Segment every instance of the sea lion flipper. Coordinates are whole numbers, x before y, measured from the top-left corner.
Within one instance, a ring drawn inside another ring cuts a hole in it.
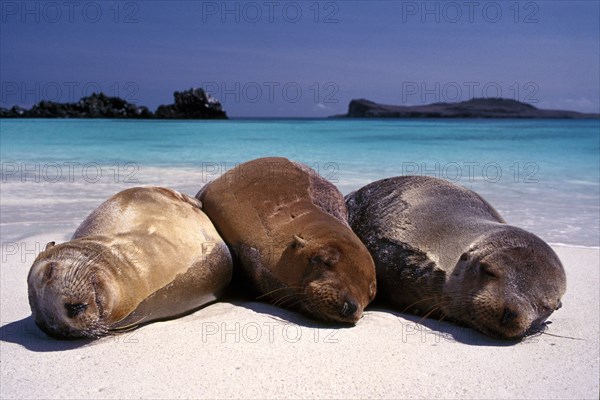
[[[198,262],[184,273],[178,274],[172,282],[153,293],[145,299],[127,316],[110,327],[110,330],[118,331],[132,329],[147,323],[161,320],[170,319],[190,313],[215,301],[222,292],[231,279],[231,274],[223,273],[220,280],[214,277],[209,281],[205,278],[206,272],[210,267]],[[188,293],[203,293],[193,296]]]

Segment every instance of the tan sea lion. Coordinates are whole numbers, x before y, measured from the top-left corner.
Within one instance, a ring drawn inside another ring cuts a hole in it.
[[[281,158],[262,158],[241,164],[205,186],[196,196],[202,201],[204,210],[229,246],[246,278],[258,294],[276,304],[296,309],[320,320],[354,323],[360,319],[364,309],[376,294],[375,268],[369,252],[347,224],[347,213],[342,194],[333,185],[306,166]]]
[[[192,311],[207,303],[215,300],[231,279],[232,271],[231,254],[206,215],[201,211],[199,202],[195,199],[172,190],[158,187],[145,187],[124,190],[110,198],[90,214],[78,228],[69,242],[57,245],[52,241],[34,262],[28,276],[29,301],[36,324],[49,335],[60,338],[97,337],[133,328],[148,322],[172,318]]]
[[[491,336],[503,338],[519,338],[539,330],[553,311],[559,308],[566,286],[565,272],[559,258],[545,242],[530,232],[507,224],[493,207],[475,192],[442,180],[423,176],[406,176],[386,179],[374,182],[346,196],[350,225],[370,250],[376,265],[380,298],[385,298],[401,311],[451,320],[473,327]]]

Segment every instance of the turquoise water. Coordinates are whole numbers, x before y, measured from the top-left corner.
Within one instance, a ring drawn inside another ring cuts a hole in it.
[[[600,126],[597,120],[271,120],[179,121],[64,120],[0,120],[0,156],[2,164],[2,225],[5,231],[16,224],[28,223],[35,232],[35,222],[61,221],[61,215],[67,215],[63,227],[70,227],[98,201],[125,187],[137,184],[157,184],[169,186],[193,194],[206,182],[237,163],[263,156],[283,156],[309,164],[347,193],[371,181],[395,175],[412,174],[435,176],[453,181],[478,191],[488,199],[510,223],[529,229],[550,242],[594,246],[599,246],[600,194]],[[77,204],[66,211],[60,200]],[[27,208],[27,201],[38,206]]]

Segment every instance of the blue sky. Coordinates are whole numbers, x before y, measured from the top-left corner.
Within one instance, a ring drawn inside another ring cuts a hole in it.
[[[98,89],[154,109],[160,104],[172,102],[172,91],[201,86],[221,100],[230,117],[321,117],[345,112],[351,98],[365,98],[384,103],[407,105],[501,95],[541,107],[600,112],[600,9],[598,1],[170,1],[1,1],[0,45],[1,105],[30,105],[42,99],[71,102]]]

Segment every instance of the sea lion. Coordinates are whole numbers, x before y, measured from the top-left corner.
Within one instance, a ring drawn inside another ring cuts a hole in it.
[[[294,309],[320,320],[354,323],[360,319],[364,309],[376,294],[375,268],[369,252],[347,224],[347,211],[342,194],[333,185],[307,166],[282,158],[262,158],[241,164],[204,186],[196,197],[202,201],[204,210],[230,248],[245,279],[261,298],[266,298],[275,304]]]
[[[559,258],[545,242],[530,232],[507,224],[493,207],[475,192],[443,180],[424,176],[405,176],[385,179],[372,183],[346,196],[350,225],[369,249],[375,261],[380,297],[389,301],[400,310],[422,315],[448,319],[475,328],[488,335],[505,339],[518,338],[541,329],[542,325],[552,312],[560,307],[566,284],[565,272]]]
[[[157,187],[139,187],[125,190],[111,197],[90,214],[77,229],[70,241],[56,246],[52,241],[36,258],[28,275],[29,301],[36,324],[49,335],[60,338],[97,337],[134,328],[148,322],[172,318],[192,311],[216,299],[232,277],[232,260],[230,252],[201,208],[198,200],[169,189]]]

